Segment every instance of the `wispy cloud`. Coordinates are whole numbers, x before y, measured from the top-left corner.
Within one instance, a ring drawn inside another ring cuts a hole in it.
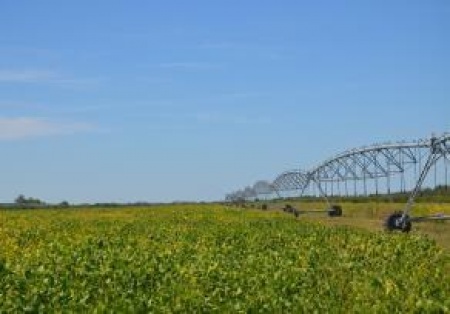
[[[210,98],[214,97],[216,97],[212,99],[221,100],[230,100],[256,98],[264,96],[266,94],[263,92],[242,91],[240,92],[231,92],[220,94],[214,95]]]
[[[282,46],[267,45],[256,43],[230,42],[225,41],[221,42],[211,42],[201,43],[196,46],[197,49],[204,50],[230,51],[239,52],[253,58],[257,57],[264,60],[275,61],[280,61],[284,60],[289,59],[291,54],[286,51],[286,48]]]
[[[28,83],[32,83],[53,80],[57,77],[56,73],[52,71],[42,70],[0,70],[0,82],[9,82]]]
[[[200,43],[197,47],[197,48],[204,49],[231,49],[237,49],[248,48],[249,45],[247,44],[240,43],[236,42],[224,41],[221,41],[217,42],[210,42]]]
[[[190,113],[173,113],[159,114],[156,116],[159,121],[168,121],[173,120],[173,122],[180,123],[184,122],[190,124],[194,123],[196,124],[233,125],[254,125],[267,124],[271,123],[271,119],[267,117],[259,116],[249,116],[237,114],[237,115],[230,114],[217,112],[208,112],[204,112]]]
[[[272,120],[270,118],[261,116],[255,116],[257,117],[249,116],[236,116],[231,118],[233,122],[233,123],[243,125],[261,125],[270,124]]]
[[[158,64],[158,67],[162,68],[173,69],[190,69],[194,70],[209,69],[217,69],[222,67],[221,65],[212,63],[202,62],[171,62],[167,63],[162,63]]]
[[[101,77],[89,78],[65,78],[62,77],[51,80],[50,79],[47,83],[57,85],[61,87],[78,89],[82,89],[95,87],[101,85],[105,80],[106,79]]]
[[[30,138],[60,135],[68,135],[83,132],[91,132],[97,129],[92,124],[75,122],[66,123],[51,121],[43,118],[23,117],[10,118],[0,117],[0,140],[17,140]]]
[[[243,115],[235,115],[215,113],[207,112],[199,113],[192,115],[192,116],[197,122],[211,124],[223,124],[246,125],[251,125],[268,124],[271,122],[270,118],[257,116],[252,117]]]
[[[0,83],[38,83],[54,85],[71,88],[83,88],[95,86],[99,84],[104,81],[104,78],[97,77],[91,78],[77,78],[67,77],[56,71],[46,70],[24,69],[26,70],[0,70]]]
[[[58,53],[54,51],[49,49],[36,47],[22,46],[4,46],[0,47],[0,54],[9,56],[26,55],[30,55],[34,57],[38,56],[39,57],[53,57],[58,56]]]
[[[49,116],[58,115],[87,114],[103,110],[107,110],[111,106],[96,104],[74,104],[61,106],[60,102],[52,105],[29,102],[5,101],[0,100],[0,110],[6,115],[8,115],[4,113],[8,112],[15,115],[22,115],[22,113],[29,115]]]
[[[45,110],[47,107],[39,104],[26,102],[8,101],[6,101],[0,100],[0,110]]]

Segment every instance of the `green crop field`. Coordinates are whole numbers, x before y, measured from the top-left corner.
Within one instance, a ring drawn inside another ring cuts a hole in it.
[[[346,226],[331,226],[318,221],[299,219],[278,211],[245,210],[214,205],[176,205],[142,208],[42,210],[0,211],[0,313],[35,312],[220,312],[333,312],[337,313],[450,312],[450,290],[449,253],[436,241],[419,233],[405,234],[391,234]]]

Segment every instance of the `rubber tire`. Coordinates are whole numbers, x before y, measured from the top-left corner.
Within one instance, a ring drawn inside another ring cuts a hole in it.
[[[290,204],[287,204],[286,206],[285,204],[284,211],[288,213],[293,213],[293,209],[294,210],[292,206]]]
[[[409,216],[406,216],[406,222],[402,225],[399,220],[400,220],[404,213],[400,212],[396,212],[387,217],[384,224],[386,230],[389,231],[401,231],[405,233],[407,233],[411,231],[412,227],[411,221],[409,220]]]
[[[342,207],[339,205],[332,205],[328,212],[329,217],[341,217],[342,215]]]

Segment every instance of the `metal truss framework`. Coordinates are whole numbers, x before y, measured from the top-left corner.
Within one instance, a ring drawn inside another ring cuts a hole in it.
[[[450,154],[450,133],[445,133],[439,137],[433,136],[429,139],[406,142],[376,144],[346,151],[323,162],[309,171],[297,170],[286,171],[281,174],[271,183],[264,181],[259,181],[254,185],[243,190],[227,195],[226,200],[231,201],[253,199],[259,195],[274,194],[278,196],[284,191],[300,191],[299,196],[302,196],[307,188],[313,185],[317,187],[321,195],[327,198],[328,192],[323,190],[323,185],[344,182],[346,193],[348,195],[347,181],[362,182],[364,192],[367,196],[367,182],[371,181],[375,183],[376,194],[378,194],[379,181],[384,180],[387,187],[387,193],[391,192],[391,176],[400,176],[402,184],[402,191],[406,191],[405,186],[405,173],[408,169],[414,173],[415,188],[416,192],[408,204],[411,206],[415,196],[420,189],[426,176],[432,167],[440,159],[444,158],[449,160]]]

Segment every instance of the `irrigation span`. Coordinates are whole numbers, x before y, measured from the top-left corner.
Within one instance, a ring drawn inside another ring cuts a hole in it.
[[[410,217],[415,198],[423,187],[434,187],[441,185],[448,187],[449,180],[450,152],[450,133],[445,133],[440,136],[433,136],[429,138],[412,141],[390,142],[361,147],[345,151],[326,160],[309,170],[291,170],[281,173],[272,181],[258,181],[253,185],[227,195],[226,200],[230,202],[237,202],[253,200],[262,197],[267,199],[274,198],[312,196],[321,196],[327,201],[328,208],[332,208],[329,198],[335,196],[361,196],[398,193],[410,193],[409,199],[402,212],[391,215],[387,221],[387,227],[392,230],[410,231],[412,221],[449,219],[449,216]]]

